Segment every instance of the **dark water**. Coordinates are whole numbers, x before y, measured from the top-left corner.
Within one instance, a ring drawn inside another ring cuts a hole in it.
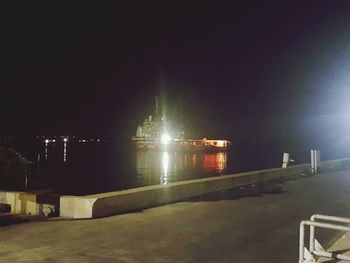
[[[146,150],[135,150],[130,143],[102,142],[98,143],[94,142],[92,143],[63,143],[49,144],[40,148],[39,174],[58,192],[68,194],[84,194],[118,190],[150,185],[161,184],[204,177],[221,175],[233,172],[232,165],[230,159],[231,154],[226,152],[210,153],[186,153]]]
[[[131,142],[96,141],[90,142],[69,141],[65,144],[61,139],[57,139],[55,143],[51,142],[46,144],[42,141],[34,140],[17,140],[7,144],[32,161],[31,173],[28,179],[28,189],[34,189],[51,188],[55,193],[80,195],[125,189],[143,186],[168,183],[205,177],[216,176],[244,171],[248,171],[266,168],[281,167],[283,151],[289,152],[297,163],[304,163],[309,161],[309,148],[294,144],[269,143],[258,141],[252,141],[241,144],[234,144],[228,152],[206,153],[192,153],[145,150],[137,150],[133,148]]]

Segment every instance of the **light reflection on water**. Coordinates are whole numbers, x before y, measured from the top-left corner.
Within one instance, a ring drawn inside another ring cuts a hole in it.
[[[203,177],[223,174],[227,168],[227,152],[205,153],[189,153],[179,152],[145,151],[141,150],[136,152],[136,170],[138,177],[138,181],[142,184],[146,185],[153,184],[165,184],[172,182],[193,179]],[[156,182],[156,178],[160,178],[160,182]]]
[[[65,140],[64,144],[63,148],[64,146],[63,151],[63,161],[66,162],[67,160],[67,143]]]
[[[50,143],[46,142],[45,143],[44,151],[45,159],[46,160],[48,160],[49,152],[49,145],[51,148],[55,146],[55,143],[48,144]],[[67,141],[64,141],[63,144],[63,153],[62,158],[63,162],[66,162],[67,160],[67,153],[68,145]],[[50,150],[54,151],[53,149]],[[39,152],[38,154],[40,154]]]
[[[48,144],[49,143],[45,142],[45,160],[49,159],[48,158]]]
[[[203,167],[204,171],[209,172],[214,171],[223,172],[227,167],[227,156],[226,152],[219,152],[215,154],[206,154],[204,157]]]
[[[167,152],[163,152],[162,157],[162,166],[160,180],[160,184],[165,185],[167,184],[168,180],[169,161],[169,154]],[[176,172],[176,169],[175,170]]]
[[[118,190],[158,184],[165,185],[172,182],[188,180],[221,175],[227,173],[228,169],[228,154],[225,152],[207,153],[199,152],[195,153],[181,152],[142,150],[136,150],[126,144],[105,143],[95,142],[90,143],[68,142],[64,142],[47,143],[43,143],[41,149],[38,153],[38,157],[42,154],[45,158],[38,158],[37,170],[37,174],[41,176],[42,180],[47,181],[50,187],[57,188],[60,193],[75,194],[85,194]]]
[[[227,168],[227,152],[204,153],[202,152],[198,153],[178,152],[156,151],[151,151],[139,150],[135,152],[136,156],[136,164],[135,162],[137,176],[140,182],[142,182],[147,185],[156,183],[165,184],[179,180],[194,179],[203,176],[195,176],[195,174],[199,172],[208,175],[218,175],[224,173]],[[46,161],[54,152],[56,147],[55,144],[51,144],[45,143],[44,152]],[[69,147],[68,142],[63,142],[63,150],[60,157],[63,162],[67,162],[68,158],[67,152]],[[157,183],[154,178],[159,178]],[[186,178],[189,174],[191,178]]]

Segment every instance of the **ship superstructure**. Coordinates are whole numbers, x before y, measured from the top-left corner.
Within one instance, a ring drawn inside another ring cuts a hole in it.
[[[161,136],[165,131],[166,127],[165,120],[162,118],[155,118],[154,119],[152,115],[149,115],[147,119],[145,119],[142,125],[138,125],[138,126],[136,134],[136,138],[160,138]]]
[[[198,140],[188,139],[184,139],[184,131],[170,131],[165,116],[158,114],[158,100],[156,96],[156,105],[155,116],[149,115],[137,129],[136,136],[132,136],[132,140],[137,148],[148,149],[152,149],[152,148],[172,150],[179,151],[183,150],[186,151],[196,151],[217,150],[221,151],[227,149],[231,143],[227,140],[202,139]]]

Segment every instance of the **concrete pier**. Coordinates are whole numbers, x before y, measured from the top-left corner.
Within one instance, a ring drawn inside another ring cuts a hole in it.
[[[0,227],[0,261],[5,263],[20,262],[157,262],[232,262],[249,263],[253,262],[266,263],[276,262],[293,263],[297,262],[298,254],[299,222],[315,213],[350,217],[350,171],[344,169],[338,171],[324,171],[320,174],[287,181],[276,191],[262,193],[249,197],[238,197],[230,191],[221,192],[217,195],[165,205],[137,212],[89,220],[53,220],[45,222],[36,222]],[[323,235],[317,238],[325,246],[336,240],[328,235]]]

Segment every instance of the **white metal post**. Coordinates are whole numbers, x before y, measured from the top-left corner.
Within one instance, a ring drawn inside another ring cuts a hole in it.
[[[289,153],[283,153],[283,159],[282,168],[287,168],[289,161]]]
[[[321,162],[320,157],[320,151],[318,150],[313,150],[315,149],[311,150],[311,170],[312,174],[318,173],[320,170],[320,166]]]
[[[304,238],[305,230],[304,225],[305,227],[305,221],[303,221],[300,223],[299,234],[299,263],[304,263]]]
[[[311,173],[314,174],[315,172],[315,150],[312,149],[311,152]]]
[[[319,173],[320,172],[321,160],[320,156],[320,152],[319,150],[315,150],[315,161],[316,159],[315,163],[316,173]]]
[[[310,253],[314,253],[313,252],[315,248],[315,226],[311,225],[310,228],[310,232],[309,245],[309,249]],[[312,215],[314,216],[311,216],[310,221],[314,222],[315,220],[316,215]]]

